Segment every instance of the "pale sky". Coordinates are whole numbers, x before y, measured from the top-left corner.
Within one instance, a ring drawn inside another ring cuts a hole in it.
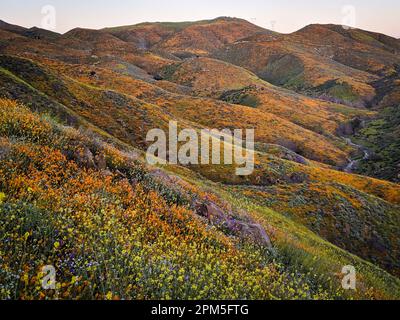
[[[222,16],[228,16],[242,18],[260,26],[280,32],[287,33],[295,31],[311,23],[323,23],[346,24],[359,28],[384,33],[400,39],[400,0],[381,0],[377,1],[367,0],[281,0],[277,1],[261,0],[100,0],[0,0],[0,20],[27,27],[47,27],[42,24],[43,19],[42,8],[47,5],[53,6],[56,12],[55,31],[63,33],[76,27],[93,28],[97,29],[105,27],[127,25],[150,21],[188,21],[210,19]]]

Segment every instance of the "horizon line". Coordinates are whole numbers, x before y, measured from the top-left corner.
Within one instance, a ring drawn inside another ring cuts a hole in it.
[[[285,35],[288,35],[299,31],[309,26],[314,25],[331,25],[348,27],[351,29],[360,30],[388,36],[397,40],[400,40],[397,36],[387,34],[382,32],[355,27],[351,27],[346,25],[329,22],[327,23],[312,23],[306,24],[300,28],[294,31],[290,32],[281,32],[269,29],[243,18],[227,16],[217,16],[219,17],[208,19],[193,20],[171,21],[145,21],[132,24],[125,24],[109,26],[105,26],[98,28],[90,28],[78,26],[72,28],[63,33],[48,29],[35,25],[29,27],[19,24],[9,22],[0,18],[0,21],[10,25],[21,27],[28,29],[36,28],[56,33],[60,35],[64,35],[73,30],[78,29],[101,31],[108,29],[118,28],[125,27],[131,27],[138,26],[144,24],[171,23],[177,23],[175,24],[184,23],[209,22],[224,18],[242,20],[252,24],[265,30]]]

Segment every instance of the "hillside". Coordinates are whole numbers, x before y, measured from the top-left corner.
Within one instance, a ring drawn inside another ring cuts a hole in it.
[[[352,105],[367,104],[375,95],[371,82],[377,79],[376,75],[387,74],[392,72],[394,66],[399,63],[398,48],[394,39],[383,35],[373,34],[359,30],[346,31],[341,26],[329,25],[310,25],[294,33],[271,38],[260,35],[229,45],[214,53],[213,56],[251,70],[262,78],[275,84],[287,87],[301,92]]]
[[[197,21],[195,22],[167,23],[145,23],[129,26],[103,29],[108,32],[129,43],[134,43],[139,47],[145,50],[164,51],[181,58],[199,55],[207,55],[211,52],[222,47],[227,44],[232,43],[240,39],[259,33],[267,32],[268,31],[241,19],[225,17],[222,17],[211,20]]]
[[[9,299],[318,299],[400,299],[400,222],[399,147],[400,65],[398,40],[381,34],[355,29],[346,30],[337,25],[311,25],[291,34],[278,34],[237,18],[222,17],[217,19],[189,22],[155,22],[97,30],[76,28],[62,35],[37,28],[28,29],[0,22],[0,299]],[[170,165],[150,166],[146,161],[147,133],[156,127],[167,132],[170,121],[178,121],[180,129],[189,128],[198,134],[203,129],[255,129],[255,170],[248,176],[237,176],[236,165]],[[40,290],[38,269],[47,264],[55,264],[60,281],[56,291]],[[357,269],[357,291],[347,291],[341,288],[341,270],[348,264]]]
[[[121,79],[125,81],[119,85],[114,82],[118,78],[117,74],[112,77],[113,83],[108,83],[102,88],[94,84],[88,71],[83,81],[89,81],[89,85],[63,77],[43,68],[29,60],[14,58],[10,56],[0,56],[0,65],[4,70],[2,74],[4,87],[8,87],[3,93],[6,97],[24,99],[20,101],[28,102],[31,94],[26,94],[33,88],[65,106],[78,115],[121,140],[128,143],[132,143],[136,146],[145,147],[143,132],[152,128],[166,128],[168,123],[171,118],[194,122],[203,127],[230,128],[241,128],[254,127],[258,131],[257,142],[282,144],[286,146],[286,141],[291,141],[307,158],[342,167],[346,162],[351,149],[338,138],[323,136],[270,113],[240,105],[233,105],[218,101],[184,96],[177,96],[171,93],[165,93],[159,89],[155,92],[146,93],[142,88],[136,97],[132,86],[138,87],[139,80],[129,84],[129,79]],[[103,78],[99,72],[97,79]],[[209,114],[214,114],[215,118],[210,118]],[[319,145],[318,150],[313,146]]]
[[[250,23],[244,20],[229,18],[218,18],[207,24],[195,24],[186,28],[170,37],[164,41],[156,45],[156,49],[164,50],[178,56],[186,56],[188,53],[192,55],[207,55],[217,49],[241,39],[254,34],[264,32],[265,30]]]
[[[33,114],[28,109],[8,100],[0,100],[1,112],[1,199],[2,235],[12,238],[12,242],[2,239],[1,251],[9,253],[2,259],[2,278],[6,280],[13,276],[14,265],[21,262],[22,247],[24,247],[23,273],[17,287],[9,285],[1,291],[2,298],[13,297],[25,299],[51,297],[51,293],[36,289],[36,267],[56,260],[62,281],[59,285],[58,295],[64,298],[128,298],[132,299],[153,298],[250,298],[254,299],[295,298],[321,299],[346,297],[332,280],[322,280],[322,274],[310,274],[301,269],[301,259],[308,259],[307,254],[295,255],[277,247],[273,261],[270,253],[255,245],[261,238],[257,234],[236,232],[236,236],[229,236],[215,224],[210,230],[205,227],[206,221],[190,208],[200,202],[211,203],[215,208],[227,206],[224,200],[176,177],[162,175],[143,166],[134,151],[120,151],[111,146],[74,129],[62,126]],[[359,291],[360,297],[395,297],[399,285],[398,280],[374,268],[353,256],[341,254],[335,247],[330,247],[318,268],[334,268],[334,256],[340,254],[341,258],[362,265],[365,290]],[[251,216],[230,210],[241,226],[251,223]],[[108,282],[105,286],[99,284],[103,277],[117,279],[118,283]],[[46,261],[38,255],[38,246],[47,250]],[[302,241],[314,236],[306,230]],[[276,229],[276,237],[279,244],[282,230]],[[321,249],[329,246],[316,238]],[[185,280],[185,290],[181,285]],[[291,277],[294,271],[297,278]]]

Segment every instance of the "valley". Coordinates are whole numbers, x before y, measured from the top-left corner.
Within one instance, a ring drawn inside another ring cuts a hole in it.
[[[280,34],[238,18],[222,17],[194,22],[150,22],[97,30],[79,28],[60,34],[38,28],[23,28],[0,20],[0,299],[54,299],[56,292],[41,290],[37,270],[48,264],[56,266],[59,283],[56,294],[67,299],[400,299],[400,76],[400,40],[385,35],[358,29],[345,29],[338,25],[310,25],[292,34]],[[235,164],[173,164],[165,158],[163,164],[147,163],[146,153],[150,145],[145,136],[153,129],[168,131],[171,121],[198,134],[207,129],[254,130],[254,169],[250,175],[237,175]],[[348,264],[357,268],[357,291],[344,290],[341,285],[341,269]]]

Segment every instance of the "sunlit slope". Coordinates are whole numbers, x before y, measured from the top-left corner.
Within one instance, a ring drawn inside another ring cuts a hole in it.
[[[268,31],[244,20],[235,18],[222,17],[211,20],[187,22],[163,22],[145,23],[129,26],[124,26],[104,29],[104,31],[109,33],[127,42],[133,43],[142,49],[164,51],[180,56],[199,54],[206,54],[226,44],[254,34]]]
[[[257,131],[256,142],[284,144],[286,140],[293,142],[306,157],[333,165],[343,166],[347,161],[349,149],[345,144],[341,145],[338,138],[329,138],[304,128],[278,116],[261,110],[239,105],[235,105],[210,99],[203,99],[171,94],[164,95],[162,90],[142,83],[142,87],[150,89],[139,94],[138,98],[131,96],[136,91],[129,92],[129,85],[135,85],[138,81],[124,83],[121,87],[124,94],[110,89],[121,90],[117,87],[113,88],[113,78],[109,79],[110,86],[103,88],[85,84],[66,77],[62,78],[49,70],[44,72],[41,66],[27,60],[2,56],[2,67],[33,87],[67,106],[86,119],[107,132],[126,142],[130,141],[143,147],[145,138],[146,129],[165,128],[171,116],[176,119],[186,120],[204,127],[221,129],[228,128],[253,128]],[[13,97],[18,94],[9,83],[8,93]],[[21,65],[28,66],[20,69]],[[7,71],[3,74],[7,78]]]
[[[157,106],[149,104],[141,100],[111,90],[98,88],[81,83],[69,78],[65,78],[52,72],[45,67],[36,64],[29,60],[17,58],[9,58],[2,56],[0,70],[2,85],[1,90],[3,95],[17,99],[31,105],[34,110],[38,108],[44,111],[53,112],[51,105],[46,105],[47,100],[63,105],[80,117],[100,128],[106,132],[127,143],[144,147],[146,136],[142,133],[154,128],[167,128],[170,117]]]
[[[290,280],[290,270],[271,260],[268,252],[246,239],[226,235],[216,227],[209,228],[206,221],[200,218],[190,206],[192,199],[160,181],[129,153],[120,151],[98,139],[91,138],[74,129],[60,126],[31,113],[28,109],[6,100],[0,100],[0,147],[2,151],[0,161],[0,207],[1,249],[2,253],[0,278],[3,285],[0,295],[4,299],[38,299],[51,298],[78,299],[234,299],[319,298],[336,297],[343,293],[333,287],[311,289],[307,284],[308,276]],[[57,267],[58,292],[41,290],[39,272],[41,267],[50,264]],[[197,201],[207,195],[193,189],[198,194]],[[20,281],[14,281],[17,275]]]
[[[394,274],[398,275],[400,270],[398,262],[400,254],[397,235],[399,231],[400,203],[400,186],[394,183],[345,173],[317,166],[298,157],[293,157],[290,161],[267,154],[257,153],[255,157],[256,161],[255,170],[251,175],[244,177],[237,176],[235,166],[217,166],[213,165],[205,166],[194,166],[190,168],[210,180],[224,185],[235,194],[240,193],[247,200],[272,209],[304,225],[328,241],[384,268]]]
[[[242,38],[258,33],[267,31],[244,20],[233,18],[218,18],[205,24],[199,23],[195,23],[177,32],[170,37],[159,43],[155,47],[156,49],[166,51],[178,56],[183,57],[193,55],[206,55],[227,44],[232,43]]]
[[[300,225],[269,209],[248,201],[237,202],[241,196],[237,195],[234,202],[229,190],[193,176],[190,172],[174,167],[182,178],[145,167],[133,151],[118,149],[102,141],[98,136],[59,125],[52,119],[41,117],[14,102],[2,99],[0,103],[1,191],[0,209],[2,237],[10,238],[14,241],[1,241],[1,250],[7,254],[3,256],[0,276],[7,284],[0,293],[3,298],[41,299],[54,297],[51,291],[42,291],[38,283],[37,269],[46,264],[56,264],[59,280],[58,297],[81,299],[212,299],[216,298],[237,299],[297,299],[398,298],[399,281],[380,269],[326,242]],[[207,220],[200,217],[193,204],[202,201],[220,207],[225,214],[245,223],[250,220],[257,221],[270,235],[274,244],[273,252],[254,245],[253,240],[230,234],[218,225],[209,226]],[[358,271],[358,291],[345,293],[340,287],[340,269],[347,264],[355,265]],[[21,281],[8,281],[14,275],[18,275]]]
[[[247,70],[222,61],[208,58],[193,58],[165,67],[161,73],[165,79],[192,89],[191,94],[199,96],[210,97],[236,104],[240,104],[274,114],[315,132],[335,135],[340,130],[340,125],[346,123],[355,118],[370,117],[374,113],[342,105],[308,97],[270,84]]]

